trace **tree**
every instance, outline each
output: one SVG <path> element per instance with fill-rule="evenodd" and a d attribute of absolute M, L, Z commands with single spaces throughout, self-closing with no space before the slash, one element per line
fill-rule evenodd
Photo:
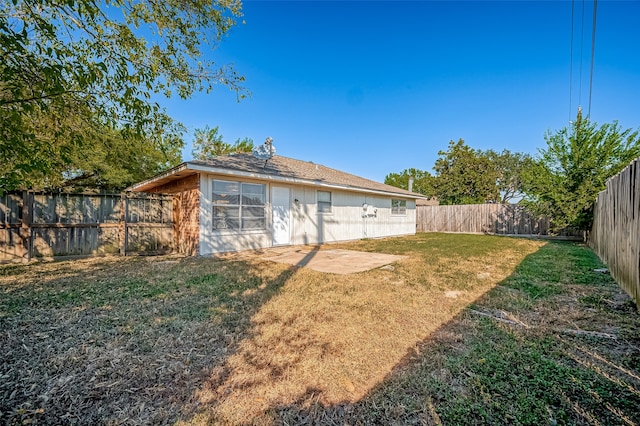
<path fill-rule="evenodd" d="M 385 184 L 408 190 L 408 179 L 410 175 L 415 179 L 412 187 L 412 191 L 423 195 L 432 197 L 435 193 L 434 188 L 434 178 L 429 172 L 413 168 L 403 170 L 401 173 L 391 173 L 386 176 L 384 182 Z"/>
<path fill-rule="evenodd" d="M 195 129 L 192 155 L 194 159 L 203 160 L 216 156 L 242 152 L 251 152 L 254 146 L 251 138 L 237 139 L 234 145 L 224 142 L 223 135 L 219 134 L 219 127 L 210 128 L 207 124 L 203 129 Z"/>
<path fill-rule="evenodd" d="M 137 181 L 145 179 L 168 167 L 175 166 L 181 161 L 182 135 L 184 128 L 166 116 L 158 115 L 156 121 L 150 122 L 142 134 L 111 126 L 96 121 L 91 111 L 81 104 L 70 104 L 76 109 L 61 117 L 61 111 L 49 111 L 45 113 L 35 110 L 28 121 L 14 138 L 32 135 L 24 138 L 19 150 L 9 147 L 0 153 L 5 161 L 0 164 L 0 192 L 19 187 L 24 187 L 48 190 L 56 189 L 75 190 L 97 189 L 106 190 L 120 190 Z M 17 164 L 27 164 L 30 168 L 26 176 L 20 177 Z M 8 146 L 0 143 L 0 151 Z M 9 177 L 15 180 L 8 185 Z"/>
<path fill-rule="evenodd" d="M 496 169 L 497 175 L 497 179 L 496 183 L 501 197 L 500 202 L 506 204 L 524 195 L 522 191 L 522 176 L 527 169 L 531 167 L 533 161 L 530 155 L 525 153 L 513 152 L 506 149 L 499 153 L 492 150 L 486 151 L 482 154 L 487 156 Z"/>
<path fill-rule="evenodd" d="M 42 177 L 68 163 L 70 158 L 88 151 L 87 129 L 123 129 L 122 137 L 148 141 L 155 137 L 153 132 L 174 128 L 175 124 L 151 98 L 153 94 L 173 95 L 188 99 L 195 91 L 210 90 L 216 84 L 226 85 L 243 98 L 242 78 L 230 67 L 220 66 L 202 56 L 203 48 L 216 46 L 241 15 L 241 6 L 238 0 L 181 0 L 147 1 L 121 0 L 113 2 L 38 0 L 1 0 L 0 16 L 0 190 L 31 185 L 35 174 Z"/>
<path fill-rule="evenodd" d="M 30 171 L 28 179 L 29 187 L 46 190 L 59 189 L 72 190 L 120 190 L 137 181 L 142 180 L 180 163 L 181 157 L 183 127 L 175 123 L 158 123 L 157 129 L 146 129 L 144 137 L 136 134 L 128 134 L 125 130 L 80 120 L 76 122 L 74 132 L 84 138 L 81 144 L 82 149 L 78 149 L 77 142 L 59 129 L 56 121 L 51 122 L 51 116 L 44 114 L 33 128 L 40 146 L 36 146 L 32 151 L 34 155 L 40 155 L 36 160 L 46 166 L 46 172 L 36 169 Z M 0 175 L 12 173 L 13 162 L 0 163 Z M 16 187 L 26 181 L 23 180 L 16 183 Z M 76 115 L 67 118 L 71 121 Z M 59 126 L 64 130 L 66 126 Z"/>
<path fill-rule="evenodd" d="M 400 173 L 391 173 L 385 177 L 385 183 L 394 186 L 406 189 L 408 185 L 408 176 L 414 176 L 414 191 L 429 196 L 436 196 L 442 204 L 460 204 L 494 202 L 506 203 L 523 196 L 522 189 L 522 175 L 530 166 L 533 160 L 530 155 L 506 150 L 500 152 L 475 150 L 466 145 L 461 138 L 458 142 L 450 141 L 447 151 L 438 151 L 439 157 L 434 165 L 435 177 L 426 171 L 415 169 L 407 169 Z"/>
<path fill-rule="evenodd" d="M 540 151 L 535 163 L 523 177 L 524 189 L 527 196 L 527 204 L 542 214 L 549 215 L 556 229 L 571 227 L 583 230 L 590 230 L 593 220 L 593 207 L 599 191 L 603 190 L 607 179 L 619 172 L 635 158 L 640 156 L 640 143 L 639 132 L 631 129 L 621 130 L 617 122 L 600 126 L 583 118 L 580 109 L 576 119 L 569 128 L 566 127 L 555 133 L 547 132 L 545 136 L 547 148 Z"/>
<path fill-rule="evenodd" d="M 497 184 L 499 174 L 489 157 L 480 151 L 471 148 L 460 138 L 458 142 L 450 141 L 447 151 L 438 151 L 440 157 L 436 160 L 434 168 L 435 174 L 435 193 L 441 204 L 476 204 L 490 202 L 498 202 L 500 198 Z"/>
<path fill-rule="evenodd" d="M 61 180 L 50 185 L 70 191 L 96 189 L 116 191 L 121 190 L 134 183 L 146 179 L 180 163 L 183 143 L 182 136 L 183 129 L 181 125 L 170 128 L 163 128 L 161 134 L 156 135 L 149 138 L 136 137 L 124 137 L 121 130 L 104 128 L 100 134 L 95 134 L 89 141 L 91 150 L 83 150 L 82 155 L 75 155 L 58 176 Z"/>
<path fill-rule="evenodd" d="M 252 139 L 247 137 L 246 137 L 242 139 L 238 138 L 236 141 L 232 146 L 232 152 L 238 152 L 236 153 L 247 152 L 252 152 L 254 147 L 254 143 Z"/>

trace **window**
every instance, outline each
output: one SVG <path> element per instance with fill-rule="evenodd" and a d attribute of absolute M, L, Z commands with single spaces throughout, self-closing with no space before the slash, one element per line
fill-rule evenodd
<path fill-rule="evenodd" d="M 318 213 L 331 213 L 332 209 L 332 203 L 331 192 L 327 191 L 317 191 L 317 207 Z"/>
<path fill-rule="evenodd" d="M 392 199 L 391 202 L 391 214 L 396 215 L 405 215 L 406 213 L 406 200 L 402 200 Z"/>
<path fill-rule="evenodd" d="M 262 184 L 254 184 L 229 181 L 213 180 L 213 229 L 249 230 L 266 228 L 265 210 L 266 198 L 266 185 Z"/>

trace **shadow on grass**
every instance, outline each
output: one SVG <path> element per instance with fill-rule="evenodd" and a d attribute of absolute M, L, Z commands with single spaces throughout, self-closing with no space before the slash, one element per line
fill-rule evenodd
<path fill-rule="evenodd" d="M 511 275 L 408 352 L 385 379 L 359 400 L 327 405 L 316 402 L 317 389 L 310 388 L 294 403 L 272 407 L 266 414 L 271 424 L 526 424 L 636 424 L 640 413 L 640 319 L 632 304 L 608 275 L 594 274 L 593 269 L 602 266 L 593 252 L 579 244 L 552 242 L 526 257 Z M 601 301 L 594 310 L 594 301 Z"/>
<path fill-rule="evenodd" d="M 193 394 L 216 367 L 223 368 L 225 360 L 235 352 L 238 344 L 248 333 L 253 315 L 281 289 L 299 268 L 249 260 L 169 257 L 155 258 L 97 259 L 29 265 L 19 269 L 10 264 L 0 274 L 0 371 L 0 423 L 19 424 L 34 422 L 41 424 L 76 423 L 86 424 L 127 422 L 127 418 L 138 424 L 165 424 L 193 415 L 199 404 Z M 307 263 L 317 252 L 316 248 L 305 257 Z"/>

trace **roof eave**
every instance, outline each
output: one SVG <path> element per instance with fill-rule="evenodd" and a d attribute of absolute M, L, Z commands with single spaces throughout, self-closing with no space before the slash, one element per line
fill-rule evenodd
<path fill-rule="evenodd" d="M 139 182 L 126 188 L 125 191 L 130 192 L 145 192 L 141 188 L 145 187 L 160 180 L 171 176 L 181 172 L 182 171 L 189 169 L 187 161 L 176 166 L 164 172 L 150 178 L 141 182 Z M 153 187 L 158 185 L 154 185 Z"/>
<path fill-rule="evenodd" d="M 212 174 L 219 174 L 231 176 L 243 177 L 269 181 L 293 184 L 301 184 L 309 186 L 347 190 L 354 192 L 368 193 L 384 195 L 391 195 L 401 197 L 414 199 L 421 198 L 427 198 L 419 194 L 408 194 L 391 191 L 385 191 L 374 189 L 357 187 L 353 186 L 334 183 L 330 183 L 318 180 L 297 178 L 259 173 L 202 165 L 200 164 L 186 163 L 191 169 Z"/>
<path fill-rule="evenodd" d="M 401 197 L 411 199 L 428 198 L 420 194 L 415 194 L 366 188 L 327 182 L 319 180 L 306 179 L 243 171 L 226 168 L 210 166 L 189 162 L 185 162 L 175 167 L 144 181 L 135 184 L 125 189 L 124 191 L 143 192 L 151 189 L 161 184 L 153 185 L 153 184 L 177 174 L 186 170 L 191 170 L 196 172 L 248 178 L 282 183 L 297 184 L 324 188 L 339 189 L 355 192 Z"/>

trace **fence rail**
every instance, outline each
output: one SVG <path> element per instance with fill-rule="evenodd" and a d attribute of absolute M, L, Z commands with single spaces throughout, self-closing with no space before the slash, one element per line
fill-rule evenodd
<path fill-rule="evenodd" d="M 549 218 L 535 216 L 522 207 L 515 205 L 489 204 L 477 204 L 475 205 L 450 205 L 428 206 L 417 206 L 417 232 L 424 232 L 488 233 L 506 235 L 549 235 Z"/>
<path fill-rule="evenodd" d="M 640 217 L 640 158 L 635 160 L 618 174 L 609 179 L 606 184 L 606 189 L 599 193 L 594 210 L 594 221 L 589 243 L 593 249 L 608 267 L 610 272 L 619 284 L 635 301 L 640 309 Z"/>
<path fill-rule="evenodd" d="M 109 254 L 151 253 L 170 252 L 174 249 L 172 197 L 158 194 L 59 194 L 26 192 L 0 195 L 0 261 L 46 257 Z"/>

